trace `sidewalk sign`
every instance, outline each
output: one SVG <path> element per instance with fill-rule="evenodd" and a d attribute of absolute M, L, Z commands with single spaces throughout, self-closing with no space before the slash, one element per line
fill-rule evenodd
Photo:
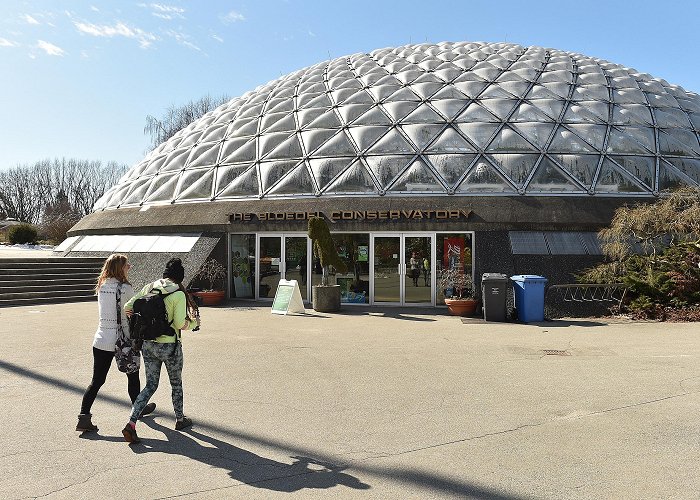
<path fill-rule="evenodd" d="M 285 315 L 289 313 L 300 313 L 304 314 L 305 310 L 297 280 L 287 280 L 281 279 L 279 282 L 272 305 L 272 313 Z"/>

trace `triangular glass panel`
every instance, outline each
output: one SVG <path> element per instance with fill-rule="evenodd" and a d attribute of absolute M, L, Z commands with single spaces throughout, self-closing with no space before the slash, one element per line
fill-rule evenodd
<path fill-rule="evenodd" d="M 629 174 L 605 157 L 595 188 L 595 192 L 600 193 L 643 193 L 647 191 L 637 184 Z"/>
<path fill-rule="evenodd" d="M 486 81 L 493 81 L 501 74 L 502 70 L 496 68 L 487 63 L 479 63 L 482 64 L 486 64 L 491 67 L 483 66 L 476 69 L 472 69 L 473 73 Z"/>
<path fill-rule="evenodd" d="M 596 153 L 595 149 L 566 128 L 562 126 L 559 126 L 547 151 L 553 152 L 570 153 Z"/>
<path fill-rule="evenodd" d="M 356 93 L 343 101 L 343 105 L 356 104 L 374 104 L 374 100 L 371 95 L 363 90 Z"/>
<path fill-rule="evenodd" d="M 354 156 L 358 153 L 355 148 L 349 140 L 347 136 L 344 132 L 342 132 L 335 135 L 316 151 L 314 155 L 319 157 L 326 156 L 340 157 L 341 156 Z"/>
<path fill-rule="evenodd" d="M 317 129 L 313 130 L 303 131 L 301 133 L 306 153 L 311 154 L 318 148 L 325 143 L 334 135 L 339 132 L 337 129 Z"/>
<path fill-rule="evenodd" d="M 415 101 L 421 101 L 421 98 L 417 96 L 414 92 L 407 88 L 402 88 L 387 98 L 385 102 L 392 102 Z"/>
<path fill-rule="evenodd" d="M 510 93 L 506 91 L 498 84 L 494 83 L 487 88 L 479 97 L 481 99 L 511 99 L 515 96 Z"/>
<path fill-rule="evenodd" d="M 128 194 L 121 203 L 122 205 L 133 204 L 137 204 L 143 201 L 145 195 L 150 185 L 151 180 L 149 177 L 144 179 L 140 179 L 134 182 Z"/>
<path fill-rule="evenodd" d="M 671 128 L 676 127 L 688 129 L 691 125 L 687 115 L 683 110 L 672 108 L 655 108 L 654 112 L 656 119 L 657 126 L 664 128 Z"/>
<path fill-rule="evenodd" d="M 412 101 L 401 101 L 399 102 L 384 102 L 382 105 L 384 109 L 395 122 L 399 121 L 417 108 L 421 103 Z"/>
<path fill-rule="evenodd" d="M 308 102 L 302 105 L 300 103 L 298 107 L 305 108 L 329 108 L 333 105 L 328 97 L 325 93 L 317 96 L 312 99 Z"/>
<path fill-rule="evenodd" d="M 671 163 L 675 168 L 694 181 L 696 185 L 700 185 L 700 159 L 692 158 L 665 158 L 665 160 Z"/>
<path fill-rule="evenodd" d="M 583 139 L 597 151 L 601 151 L 603 147 L 605 136 L 607 131 L 607 127 L 603 125 L 581 124 L 572 124 L 567 126 L 568 129 L 573 132 L 579 137 Z M 569 148 L 566 152 L 572 151 Z"/>
<path fill-rule="evenodd" d="M 603 85 L 580 85 L 575 87 L 572 98 L 572 100 L 579 101 L 597 100 L 598 101 L 609 101 L 609 95 L 608 88 Z"/>
<path fill-rule="evenodd" d="M 114 186 L 114 190 L 108 201 L 109 202 L 105 202 L 105 206 L 116 207 L 120 206 L 124 204 L 124 199 L 126 195 L 129 190 L 130 186 L 128 184 L 121 186 Z"/>
<path fill-rule="evenodd" d="M 486 122 L 497 122 L 500 120 L 477 103 L 474 102 L 468 106 L 466 110 L 459 115 L 455 120 L 455 122 L 472 122 L 476 124 Z"/>
<path fill-rule="evenodd" d="M 301 158 L 303 155 L 302 149 L 296 134 L 294 134 L 276 147 L 276 148 L 264 157 L 266 160 L 277 159 L 282 159 Z"/>
<path fill-rule="evenodd" d="M 511 116 L 509 121 L 516 122 L 550 122 L 553 120 L 543 113 L 537 108 L 526 102 L 522 102 L 515 110 Z"/>
<path fill-rule="evenodd" d="M 431 102 L 432 106 L 436 108 L 447 120 L 452 120 L 458 113 L 464 109 L 467 103 L 465 100 L 449 99 L 444 99 L 440 100 L 432 100 Z"/>
<path fill-rule="evenodd" d="M 338 107 L 338 111 L 342 118 L 345 123 L 350 123 L 373 107 L 373 104 L 354 104 L 352 105 L 342 106 Z"/>
<path fill-rule="evenodd" d="M 457 123 L 456 125 L 460 132 L 461 132 L 469 139 L 480 148 L 485 148 L 486 144 L 488 144 L 494 134 L 501 126 L 500 124 L 492 123 Z"/>
<path fill-rule="evenodd" d="M 472 145 L 467 142 L 464 138 L 451 127 L 447 127 L 437 140 L 431 144 L 431 145 L 426 151 L 430 153 L 455 153 L 476 152 Z"/>
<path fill-rule="evenodd" d="M 607 112 L 608 104 L 600 101 L 582 101 L 580 102 L 571 102 L 566 112 L 562 121 L 566 123 L 607 123 Z M 602 112 L 602 108 L 605 108 L 605 118 L 601 116 Z M 595 108 L 596 112 L 592 112 Z"/>
<path fill-rule="evenodd" d="M 506 117 L 518 102 L 518 100 L 514 99 L 487 99 L 485 100 L 480 100 L 480 104 L 483 106 L 496 116 L 501 119 L 505 119 Z"/>
<path fill-rule="evenodd" d="M 277 183 L 274 188 L 271 189 L 268 194 L 273 195 L 300 194 L 315 194 L 316 188 L 305 164 L 306 163 L 302 163 Z"/>
<path fill-rule="evenodd" d="M 607 145 L 606 152 L 611 153 L 642 154 L 648 154 L 654 149 L 653 145 L 654 141 L 653 129 L 636 129 L 637 131 L 646 130 L 650 131 L 651 137 L 646 140 L 650 140 L 651 144 L 649 144 L 651 150 L 642 146 L 636 139 L 626 133 L 628 131 L 634 130 L 630 127 L 624 127 L 623 131 L 616 127 L 611 127 L 610 134 Z"/>
<path fill-rule="evenodd" d="M 165 163 L 168 157 L 167 155 L 162 155 L 150 161 L 147 166 L 140 175 L 151 175 L 157 173 L 162 165 Z"/>
<path fill-rule="evenodd" d="M 415 153 L 414 149 L 398 131 L 396 128 L 392 129 L 385 135 L 367 151 L 367 154 L 392 154 Z"/>
<path fill-rule="evenodd" d="M 403 170 L 412 158 L 412 156 L 406 155 L 401 156 L 369 156 L 365 158 L 368 166 L 383 187 L 386 188 L 397 175 L 397 174 Z"/>
<path fill-rule="evenodd" d="M 339 175 L 324 191 L 327 193 L 371 193 L 378 192 L 371 175 L 368 172 L 360 160 L 356 160 L 347 170 Z"/>
<path fill-rule="evenodd" d="M 542 84 L 542 86 L 548 90 L 556 95 L 558 100 L 565 99 L 569 96 L 570 84 L 562 81 L 550 81 Z M 547 76 L 547 73 L 544 73 L 543 76 Z"/>
<path fill-rule="evenodd" d="M 613 123 L 623 125 L 651 125 L 653 124 L 650 112 L 648 107 L 640 104 L 632 104 L 620 105 L 616 104 L 613 109 Z"/>
<path fill-rule="evenodd" d="M 641 182 L 645 184 L 650 190 L 654 188 L 654 180 L 656 176 L 656 162 L 655 158 L 646 156 L 610 156 L 611 159 Z"/>
<path fill-rule="evenodd" d="M 273 122 L 266 128 L 264 130 L 265 133 L 278 132 L 290 132 L 295 131 L 297 127 L 295 118 L 293 114 L 289 114 L 274 122 Z"/>
<path fill-rule="evenodd" d="M 525 66 L 516 68 L 515 64 L 511 68 L 511 72 L 517 75 L 523 79 L 531 82 L 536 81 L 539 73 L 538 70 L 530 66 Z"/>
<path fill-rule="evenodd" d="M 154 177 L 149 188 L 149 192 L 145 200 L 146 202 L 161 201 L 168 201 L 172 199 L 179 180 L 179 174 L 172 174 L 168 175 L 161 175 Z"/>
<path fill-rule="evenodd" d="M 438 124 L 433 125 L 427 124 L 406 124 L 401 126 L 401 127 L 406 134 L 416 146 L 418 150 L 422 150 L 428 143 L 430 143 L 444 127 L 444 125 Z"/>
<path fill-rule="evenodd" d="M 435 100 L 440 99 L 459 99 L 463 100 L 468 99 L 466 95 L 458 90 L 455 86 L 451 85 L 446 85 L 443 89 L 433 95 L 431 98 Z"/>
<path fill-rule="evenodd" d="M 297 165 L 299 164 L 299 160 L 284 160 L 282 161 L 277 161 L 261 162 L 259 166 L 263 192 L 269 190 L 277 181 L 283 177 Z"/>
<path fill-rule="evenodd" d="M 613 101 L 617 103 L 624 104 L 634 103 L 637 104 L 646 104 L 646 100 L 643 92 L 637 89 L 627 89 L 619 90 L 615 89 L 613 92 Z"/>
<path fill-rule="evenodd" d="M 400 121 L 403 123 L 414 123 L 418 124 L 427 123 L 444 123 L 445 119 L 436 113 L 431 107 L 426 104 L 422 104 Z"/>
<path fill-rule="evenodd" d="M 186 136 L 179 144 L 178 147 L 185 147 L 194 145 L 199 139 L 202 133 L 202 131 L 195 131 Z"/>
<path fill-rule="evenodd" d="M 236 136 L 240 137 L 247 136 L 251 136 L 257 133 L 258 130 L 259 120 L 256 118 L 246 122 L 242 122 L 238 120 L 232 124 L 232 128 L 229 132 L 229 137 Z"/>
<path fill-rule="evenodd" d="M 561 97 L 540 84 L 535 84 L 532 88 L 527 95 L 527 99 L 561 99 Z"/>
<path fill-rule="evenodd" d="M 256 140 L 249 138 L 241 138 L 227 141 L 223 144 L 220 163 L 236 163 L 250 161 L 254 161 L 256 154 Z"/>
<path fill-rule="evenodd" d="M 299 110 L 297 113 L 297 119 L 300 127 L 305 127 L 314 121 L 319 117 L 329 112 L 327 109 L 321 108 L 311 108 L 309 109 Z"/>
<path fill-rule="evenodd" d="M 461 193 L 489 192 L 502 193 L 514 193 L 515 191 L 512 185 L 501 176 L 492 165 L 481 157 L 462 182 L 456 192 Z"/>
<path fill-rule="evenodd" d="M 367 89 L 370 94 L 371 94 L 375 101 L 380 101 L 393 94 L 401 88 L 399 85 L 377 85 Z"/>
<path fill-rule="evenodd" d="M 392 128 L 391 127 L 375 126 L 363 126 L 359 127 L 350 127 L 348 130 L 354 141 L 362 152 L 369 147 Z"/>
<path fill-rule="evenodd" d="M 427 99 L 444 86 L 444 83 L 431 82 L 421 83 L 414 83 L 410 87 L 411 90 L 423 99 Z"/>
<path fill-rule="evenodd" d="M 521 81 L 509 81 L 499 82 L 500 87 L 516 97 L 523 97 L 527 92 L 530 87 L 530 82 L 519 80 Z"/>
<path fill-rule="evenodd" d="M 480 81 L 465 81 L 453 83 L 454 87 L 469 97 L 474 98 L 478 96 L 488 85 L 488 83 Z"/>
<path fill-rule="evenodd" d="M 359 89 L 355 88 L 339 88 L 341 89 L 331 91 L 332 101 L 337 104 L 344 102 L 345 100 L 359 91 Z"/>
<path fill-rule="evenodd" d="M 538 166 L 537 170 L 529 183 L 527 187 L 527 192 L 550 192 L 573 193 L 577 192 L 582 193 L 586 191 L 580 186 L 579 186 L 566 176 L 562 170 L 554 163 L 545 156 Z"/>
<path fill-rule="evenodd" d="M 430 154 L 425 156 L 442 178 L 448 186 L 454 186 L 466 171 L 471 163 L 478 156 L 475 154 L 448 154 L 434 155 Z"/>
<path fill-rule="evenodd" d="M 212 195 L 212 190 L 215 168 L 204 170 L 195 170 L 183 172 L 180 180 L 179 189 L 179 193 L 176 200 L 206 199 L 210 199 Z"/>
<path fill-rule="evenodd" d="M 389 190 L 392 192 L 443 192 L 446 190 L 435 177 L 425 163 L 421 159 L 416 159 L 412 164 L 396 181 Z"/>
<path fill-rule="evenodd" d="M 658 190 L 661 192 L 671 192 L 683 187 L 690 185 L 692 185 L 692 181 L 671 165 L 662 160 L 659 166 L 659 181 Z"/>
<path fill-rule="evenodd" d="M 259 139 L 259 157 L 263 157 L 267 155 L 273 151 L 278 146 L 287 140 L 291 135 L 287 133 L 273 133 L 262 135 Z"/>
<path fill-rule="evenodd" d="M 392 122 L 381 109 L 377 106 L 373 106 L 371 109 L 352 122 L 353 125 L 390 125 Z"/>
<path fill-rule="evenodd" d="M 487 156 L 500 167 L 504 174 L 508 176 L 515 185 L 522 187 L 532 171 L 539 158 L 539 154 L 492 154 Z"/>
<path fill-rule="evenodd" d="M 304 126 L 305 130 L 320 129 L 339 129 L 342 125 L 336 114 L 333 110 L 330 110 L 325 113 L 321 115 L 305 127 Z"/>
<path fill-rule="evenodd" d="M 496 135 L 488 147 L 486 151 L 498 151 L 521 152 L 533 152 L 537 149 L 529 143 L 521 136 L 511 128 L 505 125 Z"/>
<path fill-rule="evenodd" d="M 219 171 L 217 174 L 217 193 L 216 198 L 225 197 L 259 196 L 258 176 L 256 166 L 245 165 L 233 165 L 225 167 L 219 167 Z"/>
<path fill-rule="evenodd" d="M 320 159 L 310 159 L 309 163 L 312 171 L 320 190 L 323 190 L 337 175 L 348 167 L 351 161 L 351 158 L 324 158 Z"/>
<path fill-rule="evenodd" d="M 534 99 L 530 101 L 530 103 L 548 116 L 554 120 L 558 119 L 564 106 L 566 103 L 565 101 L 550 99 Z"/>
<path fill-rule="evenodd" d="M 204 131 L 200 138 L 200 142 L 210 142 L 219 141 L 223 139 L 225 135 L 226 131 L 228 127 L 228 123 L 223 123 L 225 124 L 211 126 Z"/>
<path fill-rule="evenodd" d="M 187 164 L 187 168 L 194 168 L 208 166 L 212 166 L 216 164 L 221 144 L 220 140 L 219 142 L 201 144 L 193 149 Z"/>
<path fill-rule="evenodd" d="M 185 148 L 183 149 L 178 149 L 174 151 L 169 154 L 166 160 L 159 170 L 159 172 L 175 171 L 183 169 L 191 151 L 191 148 Z"/>
<path fill-rule="evenodd" d="M 536 146 L 543 149 L 555 125 L 554 123 L 526 122 L 511 125 L 514 129 Z"/>
<path fill-rule="evenodd" d="M 553 154 L 552 157 L 562 168 L 584 185 L 587 189 L 591 187 L 599 162 L 600 156 L 596 155 L 574 154 Z"/>
<path fill-rule="evenodd" d="M 698 147 L 698 141 L 694 133 L 686 130 L 678 129 L 668 129 L 666 130 L 659 130 L 658 136 L 660 153 L 683 156 L 697 156 L 700 152 L 700 147 Z"/>
<path fill-rule="evenodd" d="M 272 106 L 271 107 L 268 103 L 268 107 L 265 112 L 268 113 L 291 112 L 294 108 L 294 104 L 293 100 L 289 99 L 284 99 L 279 103 Z"/>
<path fill-rule="evenodd" d="M 455 67 L 452 68 L 440 68 L 434 71 L 434 75 L 438 77 L 445 82 L 450 82 L 462 73 L 462 70 Z"/>

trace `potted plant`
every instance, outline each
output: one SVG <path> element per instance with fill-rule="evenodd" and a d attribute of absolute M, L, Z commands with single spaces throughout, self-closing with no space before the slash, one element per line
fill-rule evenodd
<path fill-rule="evenodd" d="M 449 314 L 461 316 L 474 314 L 475 313 L 478 302 L 474 297 L 474 284 L 471 276 L 458 269 L 450 269 L 443 272 L 440 278 L 439 285 L 443 292 L 445 298 L 444 301 L 448 308 Z"/>
<path fill-rule="evenodd" d="M 202 265 L 192 279 L 202 281 L 208 284 L 208 288 L 204 290 L 195 292 L 192 295 L 200 297 L 203 305 L 207 306 L 220 304 L 225 298 L 225 281 L 227 274 L 226 268 L 213 258 L 208 258 Z"/>
<path fill-rule="evenodd" d="M 347 272 L 346 266 L 339 256 L 325 219 L 321 217 L 310 217 L 308 223 L 308 236 L 312 241 L 313 253 L 320 261 L 322 269 L 322 280 L 320 285 L 314 285 L 312 288 L 312 306 L 314 310 L 321 312 L 330 312 L 339 311 L 341 302 L 341 291 L 339 285 L 332 285 L 328 284 L 329 267 L 332 266 L 341 273 Z"/>

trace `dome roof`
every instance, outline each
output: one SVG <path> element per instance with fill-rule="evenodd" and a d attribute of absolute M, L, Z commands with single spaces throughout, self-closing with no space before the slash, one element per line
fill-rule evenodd
<path fill-rule="evenodd" d="M 416 44 L 336 58 L 286 75 L 226 103 L 187 126 L 130 169 L 95 205 L 95 210 L 141 205 L 250 198 L 334 196 L 479 195 L 652 195 L 685 184 L 700 184 L 700 96 L 668 82 L 620 65 L 574 53 L 503 43 L 462 43 Z"/>

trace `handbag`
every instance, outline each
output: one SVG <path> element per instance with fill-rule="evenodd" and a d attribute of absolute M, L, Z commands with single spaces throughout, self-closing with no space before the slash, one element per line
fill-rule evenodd
<path fill-rule="evenodd" d="M 122 323 L 121 304 L 121 284 L 117 286 L 116 297 L 117 321 L 117 339 L 115 345 L 115 359 L 119 371 L 129 374 L 138 372 L 140 365 L 140 354 L 133 344 L 130 338 L 126 336 Z"/>

